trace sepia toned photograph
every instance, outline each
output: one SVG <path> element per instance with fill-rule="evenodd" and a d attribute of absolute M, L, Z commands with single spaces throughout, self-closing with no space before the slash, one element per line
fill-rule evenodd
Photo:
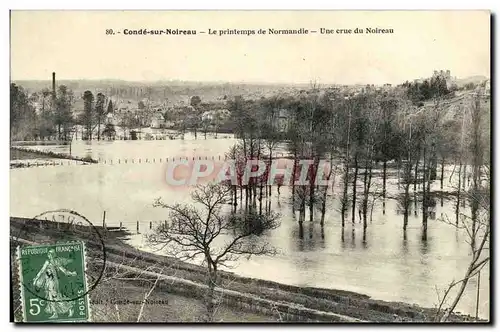
<path fill-rule="evenodd" d="M 10 15 L 10 203 L 10 322 L 20 323 L 345 323 L 433 323 L 486 324 L 491 322 L 490 242 L 491 199 L 491 13 L 487 11 L 305 11 L 197 11 L 11 10 Z"/>

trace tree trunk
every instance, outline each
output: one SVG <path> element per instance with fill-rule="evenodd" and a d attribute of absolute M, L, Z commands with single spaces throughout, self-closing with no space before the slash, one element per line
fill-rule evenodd
<path fill-rule="evenodd" d="M 404 203 L 404 207 L 403 218 L 404 218 L 403 223 L 403 230 L 406 231 L 408 223 L 409 215 L 409 207 L 410 203 L 409 194 L 409 183 L 407 184 L 405 184 Z"/>
<path fill-rule="evenodd" d="M 294 162 L 292 176 L 292 212 L 294 215 L 295 211 L 295 202 L 296 202 L 295 198 L 296 194 L 295 179 L 297 164 L 297 154 L 295 150 L 294 152 Z"/>
<path fill-rule="evenodd" d="M 237 190 L 236 186 L 233 186 L 234 194 L 234 199 L 233 203 L 235 207 L 238 205 L 237 202 Z"/>
<path fill-rule="evenodd" d="M 370 193 L 371 183 L 373 175 L 372 170 L 373 172 L 373 165 L 371 159 L 372 158 L 370 155 L 370 160 L 368 168 L 368 177 L 366 187 L 365 200 L 363 208 L 363 226 L 365 230 L 367 226 L 367 222 L 368 202 Z"/>
<path fill-rule="evenodd" d="M 427 239 L 427 206 L 428 200 L 426 186 L 426 181 L 428 181 L 427 176 L 428 171 L 427 167 L 426 148 L 424 145 L 423 152 L 423 167 L 422 171 L 423 171 L 422 193 L 422 214 L 423 232 L 422 239 L 425 240 Z"/>
<path fill-rule="evenodd" d="M 455 209 L 456 225 L 460 224 L 459 223 L 460 208 L 461 194 L 461 185 L 462 161 L 460 160 L 458 175 L 458 182 L 457 195 L 457 199 Z"/>
<path fill-rule="evenodd" d="M 418 159 L 417 157 L 415 166 L 414 181 L 414 187 L 413 189 L 415 193 L 417 190 L 418 175 L 418 171 L 419 161 L 420 156 L 418 156 Z"/>
<path fill-rule="evenodd" d="M 466 158 L 463 166 L 462 179 L 462 190 L 464 190 L 465 192 L 466 186 L 466 179 L 467 169 L 467 165 Z"/>
<path fill-rule="evenodd" d="M 386 204 L 386 188 L 387 170 L 387 161 L 384 157 L 383 168 L 383 206 L 383 213 L 385 216 Z"/>
<path fill-rule="evenodd" d="M 299 189 L 300 206 L 299 207 L 299 224 L 301 224 L 303 223 L 306 216 L 306 203 L 305 186 L 301 186 L 297 189 Z"/>
<path fill-rule="evenodd" d="M 348 184 L 349 166 L 347 162 L 347 160 L 345 166 L 344 177 L 343 194 L 341 204 L 341 210 L 342 228 L 344 228 L 345 224 L 345 220 L 347 209 L 347 202 L 348 196 L 347 198 L 348 190 Z"/>
<path fill-rule="evenodd" d="M 208 287 L 206 296 L 205 301 L 206 313 L 205 320 L 208 322 L 213 322 L 214 319 L 215 307 L 214 303 L 215 299 L 215 289 L 217 281 L 217 270 L 211 267 L 211 262 L 206 262 L 209 266 L 208 277 Z"/>
<path fill-rule="evenodd" d="M 358 155 L 356 151 L 354 158 L 354 176 L 352 184 L 352 221 L 353 225 L 355 223 L 355 219 L 356 213 L 355 214 L 356 202 L 356 187 L 358 172 Z"/>
<path fill-rule="evenodd" d="M 259 214 L 262 215 L 262 208 L 263 192 L 263 185 L 261 181 L 260 185 L 260 189 L 259 202 Z"/>
<path fill-rule="evenodd" d="M 326 211 L 326 202 L 327 196 L 328 186 L 325 186 L 324 189 L 322 197 L 321 215 L 321 217 L 320 224 L 322 228 L 324 224 L 325 215 Z"/>
<path fill-rule="evenodd" d="M 444 173 L 445 158 L 443 157 L 442 156 L 441 163 L 441 170 L 440 185 L 440 189 L 443 190 Z"/>
<path fill-rule="evenodd" d="M 409 155 L 407 163 L 405 167 L 405 179 L 404 188 L 403 209 L 404 209 L 403 214 L 403 230 L 406 231 L 408 223 L 409 216 L 410 200 L 410 196 L 409 191 L 412 170 L 410 152 Z"/>
<path fill-rule="evenodd" d="M 472 231 L 471 238 L 471 247 L 473 253 L 476 246 L 476 238 L 478 218 L 480 194 L 481 171 L 482 161 L 481 131 L 480 128 L 480 101 L 478 97 L 475 103 L 474 111 L 472 113 L 472 154 L 472 198 L 470 202 L 471 206 Z"/>
<path fill-rule="evenodd" d="M 315 179 L 317 166 L 319 161 L 317 157 L 315 157 L 313 167 L 311 171 L 309 197 L 309 210 L 310 215 L 309 217 L 311 223 L 313 220 L 314 209 L 315 199 Z"/>
<path fill-rule="evenodd" d="M 365 170 L 363 178 L 363 188 L 364 186 L 363 195 L 362 207 L 363 223 L 363 228 L 366 229 L 367 225 L 367 219 L 368 197 L 369 192 L 368 181 L 368 167 L 369 169 L 368 162 L 368 157 L 365 163 Z"/>

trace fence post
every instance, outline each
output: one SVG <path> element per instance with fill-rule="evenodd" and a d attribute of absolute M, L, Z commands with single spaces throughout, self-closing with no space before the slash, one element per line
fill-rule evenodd
<path fill-rule="evenodd" d="M 141 234 L 139 232 L 139 221 L 137 221 L 137 227 L 136 225 L 137 234 Z"/>
<path fill-rule="evenodd" d="M 104 230 L 105 234 L 106 232 L 106 226 L 105 222 L 106 216 L 106 211 L 104 211 L 103 214 L 103 218 L 102 222 L 103 226 L 102 226 Z"/>
<path fill-rule="evenodd" d="M 477 286 L 476 303 L 476 308 L 475 317 L 477 321 L 478 319 L 479 304 L 480 294 L 480 270 L 479 270 L 477 278 Z"/>
<path fill-rule="evenodd" d="M 152 221 L 150 221 L 150 229 L 152 229 Z"/>
<path fill-rule="evenodd" d="M 122 228 L 122 223 L 120 220 L 120 224 L 119 229 L 121 232 Z"/>

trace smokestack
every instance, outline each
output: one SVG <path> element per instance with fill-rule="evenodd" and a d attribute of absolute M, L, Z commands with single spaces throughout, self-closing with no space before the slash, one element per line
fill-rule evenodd
<path fill-rule="evenodd" d="M 52 74 L 52 92 L 53 96 L 52 96 L 55 101 L 56 98 L 56 82 L 55 78 L 56 74 L 54 71 Z"/>

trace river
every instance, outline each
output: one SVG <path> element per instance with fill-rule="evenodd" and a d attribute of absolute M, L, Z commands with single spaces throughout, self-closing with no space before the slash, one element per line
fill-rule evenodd
<path fill-rule="evenodd" d="M 461 279 L 471 258 L 465 233 L 439 220 L 448 217 L 454 221 L 453 201 L 444 200 L 442 208 L 438 200 L 435 210 L 436 217 L 429 220 L 427 241 L 421 240 L 421 211 L 410 217 L 406 239 L 402 230 L 403 216 L 397 213 L 397 202 L 388 198 L 386 202 L 386 213 L 382 214 L 381 201 L 377 202 L 367 228 L 366 241 L 363 241 L 363 229 L 358 217 L 354 225 L 348 215 L 342 242 L 338 198 L 330 198 L 323 231 L 318 222 L 310 223 L 306 217 L 303 239 L 299 235 L 299 227 L 291 212 L 289 190 L 282 188 L 280 197 L 274 190 L 271 201 L 273 210 L 282 214 L 280 227 L 264 235 L 265 239 L 278 249 L 278 255 L 271 257 L 242 258 L 232 269 L 237 274 L 295 285 L 349 290 L 369 295 L 376 299 L 406 302 L 431 307 L 438 303 L 437 289 L 442 293 L 453 279 Z M 201 134 L 196 141 L 189 136 L 184 140 L 93 142 L 89 144 L 76 140 L 71 147 L 73 155 L 81 157 L 90 156 L 107 162 L 91 165 L 78 165 L 72 162 L 68 165 L 10 169 L 10 215 L 29 218 L 48 210 L 64 208 L 78 211 L 92 221 L 101 222 L 104 210 L 108 226 L 117 226 L 120 222 L 135 233 L 136 221 L 140 220 L 141 234 L 132 235 L 130 243 L 144 250 L 149 250 L 143 236 L 149 227 L 149 221 L 167 220 L 166 210 L 151 206 L 156 197 L 172 203 L 189 200 L 190 191 L 186 189 L 175 190 L 165 184 L 165 168 L 160 159 L 185 156 L 222 157 L 235 142 L 234 138 L 204 139 Z M 476 305 L 477 277 L 470 282 L 457 308 L 459 312 L 475 315 Z M 479 317 L 489 318 L 489 271 L 487 266 L 481 273 L 479 309 Z M 34 148 L 69 153 L 69 146 L 29 146 Z M 391 177 L 388 184 L 388 195 L 399 192 L 396 177 Z M 452 168 L 446 167 L 445 190 L 451 190 L 447 180 Z M 431 185 L 435 190 L 439 189 L 439 180 Z M 381 180 L 376 178 L 373 187 L 380 186 Z M 336 186 L 334 196 L 340 192 Z"/>

